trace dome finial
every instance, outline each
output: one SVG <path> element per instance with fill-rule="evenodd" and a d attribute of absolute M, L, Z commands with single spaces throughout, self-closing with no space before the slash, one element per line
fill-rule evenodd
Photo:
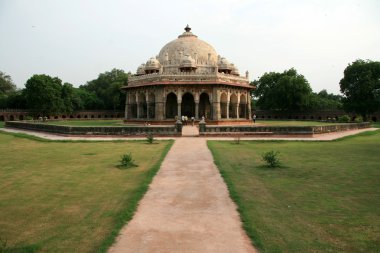
<path fill-rule="evenodd" d="M 188 24 L 187 25 L 184 29 L 186 32 L 190 32 L 191 29 Z"/>

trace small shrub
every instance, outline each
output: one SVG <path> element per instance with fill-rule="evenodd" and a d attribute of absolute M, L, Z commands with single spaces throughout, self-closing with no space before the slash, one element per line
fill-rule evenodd
<path fill-rule="evenodd" d="M 262 155 L 262 160 L 266 162 L 268 166 L 273 168 L 275 167 L 279 167 L 280 163 L 279 156 L 279 152 L 277 151 L 270 151 L 263 154 Z"/>
<path fill-rule="evenodd" d="M 155 141 L 154 137 L 152 133 L 148 133 L 146 137 L 148 143 L 151 144 Z"/>
<path fill-rule="evenodd" d="M 362 123 L 363 121 L 363 120 L 362 116 L 356 116 L 354 122 L 357 123 Z"/>
<path fill-rule="evenodd" d="M 123 167 L 132 167 L 137 165 L 135 164 L 131 153 L 127 153 L 129 154 L 125 154 L 121 156 L 120 165 Z"/>
<path fill-rule="evenodd" d="M 346 123 L 350 122 L 351 119 L 350 116 L 346 115 L 341 115 L 343 116 L 338 117 L 338 122 L 342 123 Z"/>

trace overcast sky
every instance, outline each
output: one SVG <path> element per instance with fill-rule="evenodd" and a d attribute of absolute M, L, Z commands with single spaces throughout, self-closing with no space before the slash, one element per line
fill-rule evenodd
<path fill-rule="evenodd" d="M 241 75 L 248 69 L 251 81 L 270 71 L 281 72 L 292 67 L 305 76 L 314 91 L 326 90 L 333 93 L 339 93 L 339 82 L 347 65 L 357 59 L 380 60 L 380 0 L 310 0 L 306 1 L 286 0 L 282 1 L 230 0 L 191 0 L 187 1 L 149 0 L 105 0 L 101 1 L 59 0 L 0 0 L 0 70 L 10 75 L 18 87 L 22 88 L 28 78 L 35 74 L 45 74 L 57 76 L 65 82 L 78 86 L 96 78 L 98 74 L 116 68 L 134 73 L 140 64 L 157 55 L 162 47 L 182 33 L 185 26 L 189 24 L 194 34 L 214 46 L 218 54 L 225 57 L 239 68 Z"/>

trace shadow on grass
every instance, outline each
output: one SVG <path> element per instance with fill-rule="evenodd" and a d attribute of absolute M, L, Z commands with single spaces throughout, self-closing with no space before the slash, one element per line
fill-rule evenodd
<path fill-rule="evenodd" d="M 131 164 L 129 165 L 116 165 L 115 167 L 121 170 L 124 170 L 137 167 L 139 166 L 136 164 Z"/>

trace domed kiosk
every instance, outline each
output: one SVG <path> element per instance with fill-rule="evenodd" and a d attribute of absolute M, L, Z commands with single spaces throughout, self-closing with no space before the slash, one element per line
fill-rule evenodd
<path fill-rule="evenodd" d="M 185 32 L 176 39 L 166 44 L 160 51 L 157 57 L 153 57 L 138 67 L 136 74 L 129 77 L 128 85 L 123 87 L 126 94 L 125 121 L 139 121 L 162 122 L 183 116 L 193 117 L 197 120 L 203 117 L 210 123 L 219 124 L 249 122 L 251 115 L 251 102 L 250 91 L 254 88 L 249 85 L 248 71 L 245 76 L 240 76 L 236 66 L 223 57 L 220 57 L 211 45 L 201 40 L 191 32 L 191 28 L 186 25 Z"/>

